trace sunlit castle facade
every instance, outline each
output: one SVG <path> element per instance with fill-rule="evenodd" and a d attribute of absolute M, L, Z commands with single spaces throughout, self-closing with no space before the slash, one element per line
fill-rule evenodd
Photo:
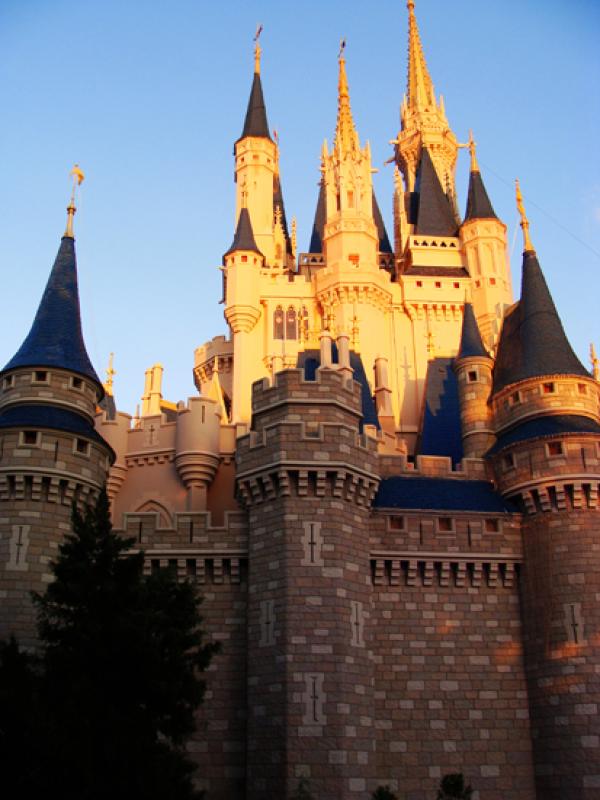
<path fill-rule="evenodd" d="M 288 224 L 279 174 L 279 148 L 268 127 L 256 44 L 254 75 L 243 129 L 234 147 L 236 225 L 222 264 L 224 312 L 230 332 L 196 348 L 193 372 L 198 395 L 176 405 L 162 398 L 160 364 L 147 369 L 141 408 L 134 418 L 118 410 L 110 371 L 103 385 L 89 361 L 81 333 L 71 202 L 65 234 L 31 332 L 0 374 L 0 636 L 14 631 L 26 645 L 36 644 L 29 594 L 49 582 L 48 566 L 69 523 L 71 502 L 89 503 L 107 479 L 115 528 L 145 550 L 147 571 L 168 566 L 200 586 L 207 632 L 223 646 L 208 672 L 208 690 L 189 749 L 210 800 L 292 798 L 304 777 L 314 800 L 365 798 L 385 783 L 402 798 L 432 799 L 443 774 L 461 771 L 484 800 L 589 800 L 600 797 L 600 515 L 600 385 L 571 350 L 538 262 L 518 186 L 517 197 L 524 237 L 521 297 L 514 302 L 507 255 L 506 226 L 496 215 L 478 166 L 474 140 L 459 144 L 427 70 L 412 0 L 408 2 L 408 86 L 394 143 L 393 230 L 388 236 L 373 189 L 371 153 L 354 125 L 343 46 L 339 58 L 337 123 L 332 143 L 324 142 L 315 218 L 307 252 L 298 252 L 296 223 Z M 454 172 L 461 147 L 471 162 L 465 216 L 459 210 Z"/>

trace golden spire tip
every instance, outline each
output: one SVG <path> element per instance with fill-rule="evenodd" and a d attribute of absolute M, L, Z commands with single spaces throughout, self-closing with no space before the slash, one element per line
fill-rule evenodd
<path fill-rule="evenodd" d="M 471 159 L 471 163 L 470 168 L 471 172 L 479 172 L 479 168 L 476 156 L 476 146 L 477 144 L 474 139 L 472 130 L 469 130 L 469 136 L 468 147 L 470 154 Z"/>
<path fill-rule="evenodd" d="M 72 191 L 69 203 L 67 207 L 67 222 L 64 236 L 74 238 L 73 227 L 73 219 L 76 212 L 75 200 L 76 188 L 81 184 L 84 179 L 84 174 L 76 163 L 69 174 L 73 179 Z"/>
<path fill-rule="evenodd" d="M 255 45 L 254 48 L 254 56 L 255 60 L 254 69 L 255 74 L 260 74 L 260 60 L 262 51 L 259 42 L 259 38 L 263 30 L 262 24 L 259 24 L 257 27 L 254 38 Z"/>
<path fill-rule="evenodd" d="M 524 251 L 531 251 L 536 252 L 531 242 L 529 234 L 529 221 L 528 221 L 523 203 L 523 199 L 518 178 L 515 180 L 516 188 L 516 198 L 517 206 L 521 219 L 520 225 L 523 231 L 524 243 Z"/>

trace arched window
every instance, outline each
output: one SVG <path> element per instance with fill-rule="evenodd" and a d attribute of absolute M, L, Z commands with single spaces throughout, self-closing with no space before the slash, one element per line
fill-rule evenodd
<path fill-rule="evenodd" d="M 304 340 L 308 339 L 309 327 L 308 311 L 306 307 L 302 306 L 300 313 L 300 318 L 299 323 L 302 333 Z"/>
<path fill-rule="evenodd" d="M 286 331 L 285 338 L 288 340 L 295 340 L 297 337 L 297 316 L 295 308 L 291 306 L 287 309 L 286 318 Z"/>
<path fill-rule="evenodd" d="M 282 308 L 279 304 L 275 310 L 273 320 L 273 338 L 280 340 L 284 338 L 284 313 Z"/>

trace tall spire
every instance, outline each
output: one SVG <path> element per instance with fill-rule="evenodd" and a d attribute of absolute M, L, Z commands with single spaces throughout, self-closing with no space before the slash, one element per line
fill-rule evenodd
<path fill-rule="evenodd" d="M 54 367 L 72 371 L 92 379 L 102 390 L 102 385 L 90 361 L 83 338 L 80 315 L 75 244 L 71 229 L 67 231 L 63 237 L 43 295 L 31 328 L 21 347 L 5 367 L 3 371 L 24 367 Z M 72 221 L 74 211 L 69 213 L 68 220 Z M 68 209 L 75 208 L 72 200 Z M 75 180 L 81 182 L 76 173 Z"/>
<path fill-rule="evenodd" d="M 490 357 L 485 349 L 471 302 L 465 302 L 460 344 L 457 359 L 468 357 Z"/>
<path fill-rule="evenodd" d="M 484 185 L 477 160 L 476 153 L 476 143 L 474 140 L 472 131 L 469 131 L 469 141 L 467 146 L 469 150 L 471 162 L 466 213 L 465 214 L 465 221 L 476 219 L 497 219 L 497 218 Z"/>
<path fill-rule="evenodd" d="M 408 109 L 437 108 L 433 84 L 428 70 L 423 51 L 418 27 L 414 9 L 415 5 L 414 0 L 408 0 L 407 5 L 409 13 L 408 70 Z"/>
<path fill-rule="evenodd" d="M 349 90 L 345 64 L 345 59 L 343 55 L 345 47 L 345 40 L 341 41 L 339 57 L 338 100 L 338 111 L 336 129 L 334 140 L 334 147 L 340 151 L 340 155 L 344 156 L 350 153 L 356 153 L 359 149 L 358 135 L 353 120 L 350 104 Z"/>
<path fill-rule="evenodd" d="M 254 54 L 254 74 L 243 130 L 240 139 L 247 137 L 255 137 L 271 139 L 262 88 L 260 73 L 260 65 L 261 49 L 258 40 L 263 26 L 259 26 L 256 34 L 254 38 L 255 43 Z"/>
<path fill-rule="evenodd" d="M 240 251 L 254 252 L 262 256 L 262 254 L 256 244 L 248 210 L 244 205 L 240 212 L 233 242 L 228 251 L 224 254 L 224 258 L 229 255 L 235 252 Z"/>

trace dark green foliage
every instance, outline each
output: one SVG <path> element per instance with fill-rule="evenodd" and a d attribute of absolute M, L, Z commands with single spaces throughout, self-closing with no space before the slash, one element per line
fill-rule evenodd
<path fill-rule="evenodd" d="M 372 800 L 397 800 L 397 795 L 393 793 L 388 785 L 378 786 L 376 790 L 372 793 Z"/>
<path fill-rule="evenodd" d="M 462 773 L 452 773 L 444 776 L 441 781 L 437 796 L 437 800 L 469 800 L 473 791 L 471 786 L 465 786 L 464 777 Z"/>
<path fill-rule="evenodd" d="M 305 777 L 301 777 L 299 781 L 296 788 L 295 792 L 292 796 L 292 800 L 313 800 L 313 795 L 311 794 L 309 781 Z"/>
<path fill-rule="evenodd" d="M 25 693 L 33 699 L 22 719 L 29 717 L 29 739 L 41 743 L 40 795 L 59 796 L 65 800 L 104 800 L 108 798 L 189 800 L 202 796 L 192 789 L 192 766 L 186 757 L 182 746 L 194 727 L 194 712 L 203 699 L 204 685 L 198 674 L 207 667 L 215 647 L 202 644 L 197 596 L 191 584 L 178 582 L 168 569 L 144 578 L 142 571 L 143 554 L 127 554 L 131 543 L 112 533 L 106 494 L 102 493 L 95 508 L 82 515 L 74 511 L 72 533 L 66 536 L 52 569 L 55 579 L 44 594 L 33 597 L 38 609 L 39 635 L 43 645 L 37 673 L 12 644 L 4 647 L 0 670 L 0 704 L 4 696 L 4 671 L 16 670 Z"/>

